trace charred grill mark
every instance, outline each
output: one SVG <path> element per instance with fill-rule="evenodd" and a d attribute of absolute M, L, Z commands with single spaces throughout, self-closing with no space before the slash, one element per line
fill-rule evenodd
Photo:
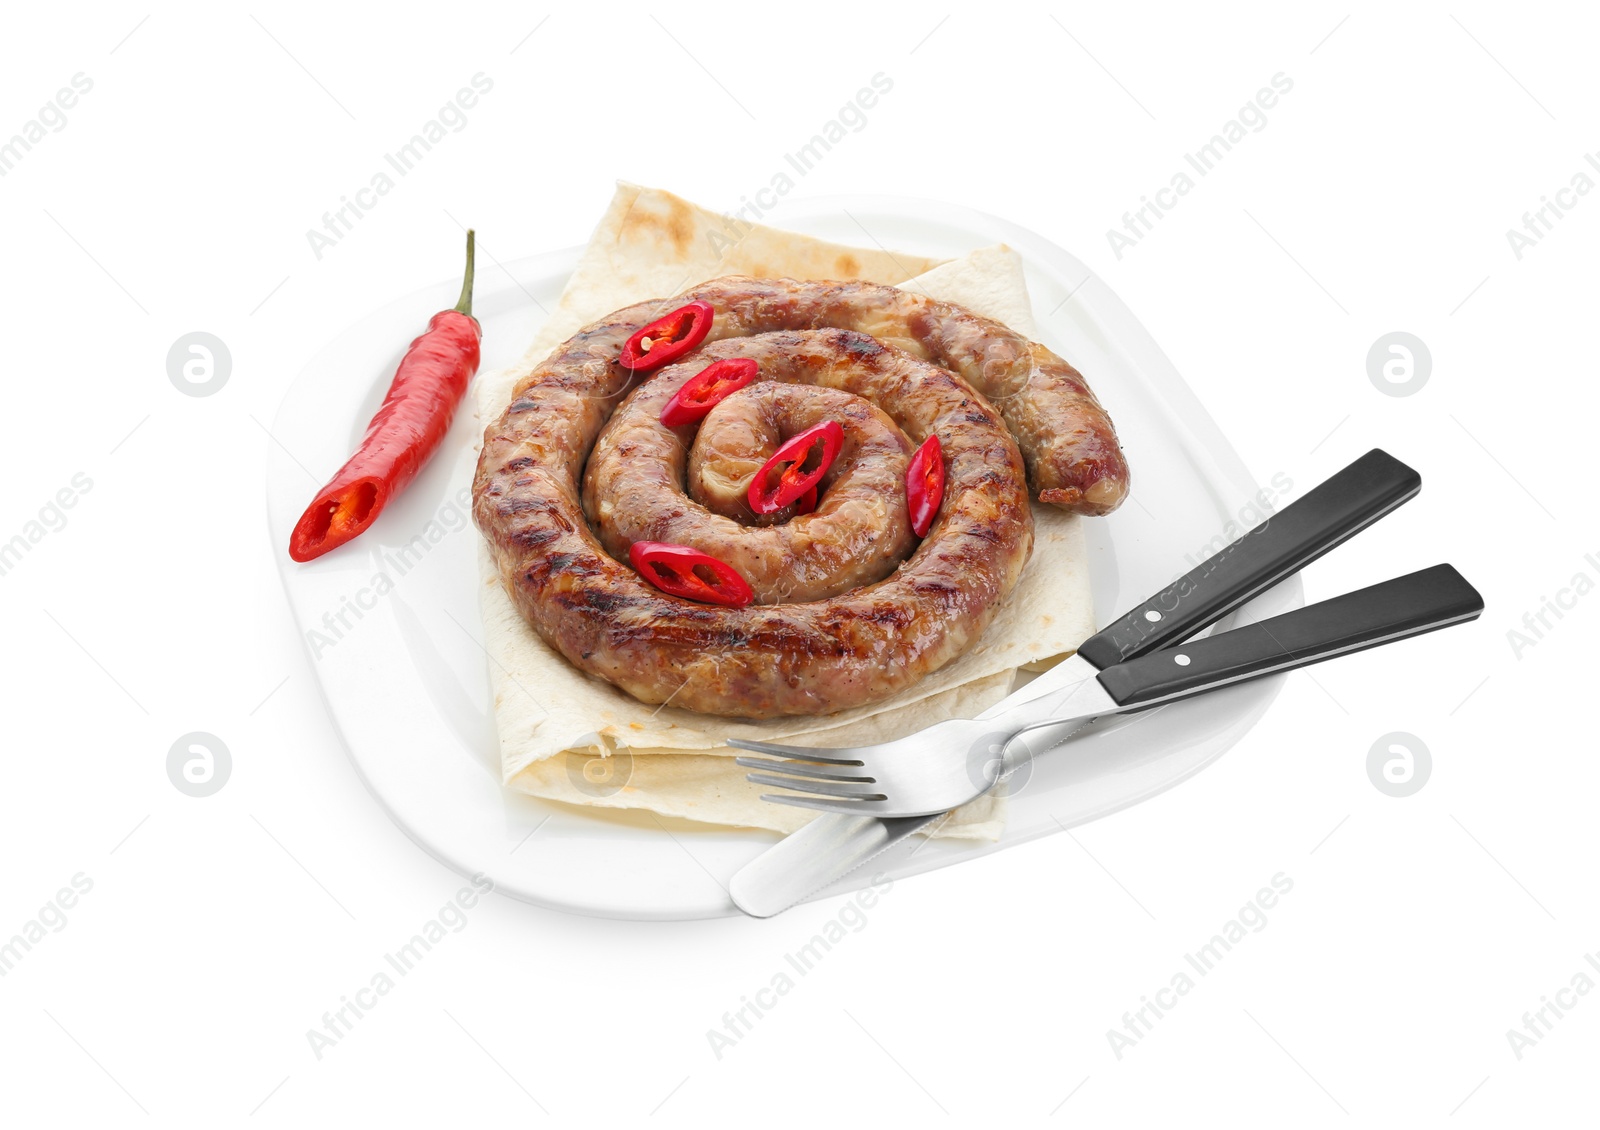
<path fill-rule="evenodd" d="M 884 628 L 899 629 L 910 625 L 916 617 L 914 612 L 902 605 L 895 605 L 880 603 L 861 609 L 848 609 L 846 613 L 851 620 Z"/>
<path fill-rule="evenodd" d="M 538 514 L 547 515 L 554 525 L 560 529 L 570 532 L 575 527 L 565 514 L 559 500 L 522 493 L 514 496 L 500 495 L 495 510 L 499 515 L 515 515 Z"/>
<path fill-rule="evenodd" d="M 996 490 L 1006 487 L 1010 481 L 1009 477 L 995 470 L 985 469 L 965 481 L 970 489 L 992 488 Z"/>
<path fill-rule="evenodd" d="M 959 532 L 967 536 L 996 545 L 1002 544 L 1006 536 L 994 525 L 981 525 L 964 526 Z"/>
<path fill-rule="evenodd" d="M 577 572 L 586 572 L 581 570 L 573 570 L 573 565 L 578 559 L 577 555 L 567 552 L 551 553 L 544 558 L 543 564 L 546 570 L 551 573 L 558 573 L 570 571 Z"/>
<path fill-rule="evenodd" d="M 532 551 L 540 550 L 564 536 L 560 530 L 547 528 L 521 531 L 511 535 L 509 540 L 520 549 Z"/>
<path fill-rule="evenodd" d="M 876 358 L 888 353 L 888 349 L 876 340 L 866 335 L 850 334 L 848 339 L 844 344 L 844 348 L 848 355 L 861 359 Z"/>
<path fill-rule="evenodd" d="M 570 608 L 596 612 L 609 616 L 619 611 L 636 607 L 651 600 L 647 597 L 640 597 L 600 587 L 585 587 L 560 594 L 560 602 Z M 591 569 L 585 576 L 600 571 Z"/>

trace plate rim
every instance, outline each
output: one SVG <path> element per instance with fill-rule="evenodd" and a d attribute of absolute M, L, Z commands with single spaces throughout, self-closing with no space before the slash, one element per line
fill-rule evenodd
<path fill-rule="evenodd" d="M 1184 413 L 1178 430 L 1201 442 L 1191 456 L 1203 453 L 1211 471 L 1244 497 L 1259 487 L 1236 449 L 1140 320 L 1101 277 L 1049 237 L 985 211 L 936 199 L 880 194 L 797 196 L 785 201 L 777 220 L 804 223 L 805 213 L 838 215 L 873 205 L 907 218 L 949 228 L 959 224 L 968 230 L 997 229 L 1027 262 L 1029 246 L 1081 268 L 1085 276 L 1079 288 L 1092 293 L 1096 306 L 1137 327 L 1135 361 L 1143 377 L 1157 386 L 1171 409 L 1175 400 Z M 289 571 L 275 562 L 281 585 L 330 722 L 362 784 L 406 836 L 434 858 L 464 876 L 482 871 L 417 829 L 375 784 L 347 732 L 305 633 Z M 729 897 L 724 905 L 654 906 L 620 905 L 603 897 L 590 900 L 507 887 L 497 882 L 497 892 L 543 908 L 594 917 L 640 921 L 685 920 L 740 916 Z M 273 416 L 273 432 L 278 430 L 302 382 L 359 327 L 409 303 L 435 293 L 453 294 L 459 284 L 448 278 L 376 305 L 321 343 L 286 389 Z M 1087 823 L 1125 810 L 1186 781 L 1218 759 L 1258 723 L 1286 681 L 1282 674 L 1256 681 L 1254 700 L 1244 712 L 1244 726 L 1211 756 L 1090 817 Z M 963 843 L 960 859 L 939 858 L 947 853 L 931 851 L 921 866 L 902 871 L 900 878 L 983 856 L 1053 833 L 1047 829 L 981 844 Z M 542 251 L 505 262 L 503 269 L 517 289 L 523 289 L 518 274 L 568 263 L 568 275 L 587 244 Z M 275 549 L 278 541 L 272 507 L 275 445 L 269 444 L 264 466 L 269 540 Z M 804 900 L 815 901 L 852 888 L 852 875 Z M 1284 585 L 1292 604 L 1303 601 L 1298 575 Z M 545 801 L 557 812 L 583 811 Z M 1127 341 L 1116 341 L 1114 346 L 1128 353 Z M 735 831 L 709 825 L 708 832 Z"/>

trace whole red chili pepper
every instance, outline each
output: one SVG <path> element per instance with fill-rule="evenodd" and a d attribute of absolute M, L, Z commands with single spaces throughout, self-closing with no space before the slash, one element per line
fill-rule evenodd
<path fill-rule="evenodd" d="M 912 457 L 907 470 L 907 492 L 910 523 L 917 537 L 926 537 L 941 504 L 944 491 L 945 473 L 941 445 L 937 435 L 930 435 Z"/>
<path fill-rule="evenodd" d="M 799 499 L 819 483 L 833 462 L 843 442 L 843 427 L 836 421 L 829 420 L 802 431 L 783 443 L 752 478 L 747 494 L 750 507 L 756 514 L 770 514 Z M 770 475 L 783 464 L 776 484 L 769 484 Z M 818 457 L 815 464 L 809 471 L 806 466 L 814 452 Z"/>
<path fill-rule="evenodd" d="M 627 339 L 617 361 L 624 369 L 642 371 L 658 368 L 678 359 L 700 344 L 708 334 L 715 314 L 714 308 L 704 301 L 694 301 L 669 313 L 637 331 Z"/>
<path fill-rule="evenodd" d="M 758 373 L 758 362 L 747 358 L 730 358 L 714 362 L 685 382 L 672 396 L 662 410 L 660 418 L 664 426 L 675 427 L 702 419 L 723 399 L 749 384 Z"/>
<path fill-rule="evenodd" d="M 470 311 L 474 276 L 474 232 L 468 231 L 465 277 L 457 306 L 433 316 L 426 331 L 412 342 L 398 368 L 385 399 L 369 425 L 357 451 L 317 495 L 290 533 L 289 554 L 294 561 L 307 562 L 353 539 L 371 525 L 387 503 L 408 485 L 440 444 L 480 360 L 481 327 Z"/>
<path fill-rule="evenodd" d="M 645 580 L 665 593 L 691 600 L 734 607 L 744 607 L 753 600 L 753 591 L 742 576 L 721 560 L 686 546 L 657 542 L 634 542 L 629 549 L 629 558 L 634 567 Z"/>

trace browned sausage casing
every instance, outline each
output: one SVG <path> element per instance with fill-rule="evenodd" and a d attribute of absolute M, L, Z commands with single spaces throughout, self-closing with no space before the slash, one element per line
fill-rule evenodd
<path fill-rule="evenodd" d="M 920 370 L 933 368 L 896 353 L 871 366 L 861 364 L 861 351 L 884 351 L 874 340 L 850 331 L 807 331 L 725 339 L 660 372 L 626 399 L 602 432 L 588 460 L 583 496 L 586 515 L 605 549 L 622 562 L 635 541 L 688 545 L 726 562 L 752 586 L 758 604 L 801 603 L 831 598 L 885 578 L 916 548 L 908 514 L 905 475 L 913 445 L 907 433 L 925 437 L 953 396 L 971 396 L 941 370 L 931 374 L 939 389 L 931 394 Z M 750 511 L 746 496 L 751 479 L 784 439 L 830 419 L 841 424 L 845 441 L 824 480 L 817 513 L 796 520 L 793 505 L 765 518 Z M 763 380 L 723 400 L 697 427 L 667 428 L 660 423 L 661 410 L 680 385 L 711 361 L 734 356 L 755 359 Z"/>
<path fill-rule="evenodd" d="M 952 659 L 978 638 L 1019 578 L 1033 545 L 1028 477 L 1046 500 L 1090 513 L 1111 509 L 1126 491 L 1127 471 L 1108 420 L 1076 372 L 1048 351 L 958 307 L 875 284 L 729 278 L 712 281 L 680 297 L 631 306 L 581 330 L 518 384 L 507 412 L 487 430 L 474 486 L 474 512 L 516 607 L 544 639 L 580 669 L 610 681 L 645 702 L 745 718 L 828 713 L 886 699 Z M 839 419 L 847 436 L 816 513 L 757 527 L 739 507 L 740 486 L 781 440 L 820 418 Z M 736 609 L 687 602 L 654 589 L 623 562 L 635 539 L 690 544 L 735 565 L 767 602 Z M 615 363 L 624 340 L 665 311 L 697 299 L 716 309 L 710 338 L 695 352 L 641 381 Z M 714 359 L 749 356 L 760 364 L 760 381 L 723 402 L 698 426 L 670 429 L 659 423 L 660 407 L 677 387 Z M 907 532 L 903 476 L 906 454 L 933 433 L 940 437 L 946 466 L 946 496 L 933 527 L 919 545 Z M 741 433 L 752 447 L 740 464 Z"/>

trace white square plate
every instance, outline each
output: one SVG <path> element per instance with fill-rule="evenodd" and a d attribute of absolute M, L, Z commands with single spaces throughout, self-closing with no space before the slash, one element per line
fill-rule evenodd
<path fill-rule="evenodd" d="M 477 531 L 470 525 L 468 496 L 480 423 L 464 408 L 430 466 L 360 539 L 309 564 L 294 564 L 281 547 L 309 499 L 354 450 L 408 342 L 436 311 L 453 305 L 460 282 L 449 280 L 398 301 L 355 324 L 314 358 L 286 395 L 276 418 L 266 468 L 269 520 L 286 592 L 332 714 L 359 773 L 399 826 L 431 854 L 465 874 L 485 874 L 501 892 L 551 908 L 626 919 L 689 919 L 737 914 L 725 886 L 732 873 L 778 839 L 773 833 L 702 825 L 641 812 L 573 808 L 503 789 L 478 610 Z M 1076 258 L 1036 234 L 982 213 L 938 203 L 880 196 L 785 201 L 781 226 L 843 243 L 860 242 L 863 227 L 886 247 L 950 258 L 1002 241 L 1021 253 L 1042 341 L 1081 369 L 1114 418 L 1134 473 L 1132 499 L 1111 517 L 1087 521 L 1096 621 L 1101 624 L 1160 589 L 1220 545 L 1257 490 L 1233 449 L 1130 310 Z M 1107 815 L 1167 789 L 1215 760 L 1259 719 L 1283 682 L 1278 675 L 1137 716 L 1098 723 L 1033 765 L 1030 778 L 1013 789 L 1007 832 L 996 844 L 917 840 L 888 854 L 818 897 L 863 885 L 869 872 L 903 877 L 996 851 Z M 571 248 L 480 271 L 474 306 L 484 330 L 483 370 L 514 362 L 559 297 L 581 249 Z M 1296 577 L 1262 595 L 1218 626 L 1224 629 L 1299 607 L 1303 593 Z"/>

